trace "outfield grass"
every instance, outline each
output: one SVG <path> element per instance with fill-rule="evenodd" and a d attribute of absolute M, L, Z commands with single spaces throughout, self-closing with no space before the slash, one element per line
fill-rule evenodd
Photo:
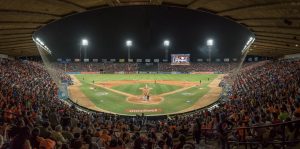
<path fill-rule="evenodd" d="M 196 102 L 204 95 L 209 91 L 209 87 L 207 86 L 211 81 L 217 77 L 217 75 L 213 74 L 198 75 L 186 74 L 81 74 L 75 76 L 81 81 L 82 85 L 81 84 L 80 88 L 85 95 L 97 106 L 102 109 L 113 112 L 122 114 L 134 115 L 138 113 L 132 113 L 128 112 L 128 109 L 150 109 L 157 108 L 162 109 L 162 112 L 150 113 L 145 112 L 146 115 L 159 114 L 165 114 L 172 113 L 183 110 L 191 106 Z M 201 80 L 202 84 L 199 86 L 193 87 L 187 90 L 164 96 L 164 100 L 160 104 L 152 105 L 136 104 L 130 103 L 126 101 L 126 96 L 112 92 L 106 89 L 95 86 L 93 86 L 97 89 L 91 89 L 93 81 L 98 82 L 115 81 L 118 80 L 170 80 L 185 81 L 198 82 Z M 142 87 L 146 84 L 142 83 L 137 84 L 132 84 L 116 86 L 113 88 L 120 90 L 124 92 L 131 93 L 136 95 L 140 95 L 140 90 L 136 90 L 140 87 Z M 156 90 L 156 94 L 171 91 L 181 87 L 161 84 L 157 86 L 153 86 L 153 89 Z"/>

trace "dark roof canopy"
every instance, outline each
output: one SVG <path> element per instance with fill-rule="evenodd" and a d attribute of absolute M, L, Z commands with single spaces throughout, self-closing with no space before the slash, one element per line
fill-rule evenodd
<path fill-rule="evenodd" d="M 269 56 L 280 56 L 288 54 L 300 53 L 300 0 L 232 0 L 228 1 L 220 0 L 25 0 L 0 0 L 0 53 L 7 54 L 13 56 L 39 55 L 37 49 L 32 39 L 32 34 L 38 29 L 51 22 L 70 15 L 90 10 L 108 7 L 114 7 L 128 5 L 161 5 L 181 7 L 190 9 L 207 11 L 233 20 L 249 28 L 256 35 L 256 40 L 251 48 L 250 54 L 254 55 Z"/>

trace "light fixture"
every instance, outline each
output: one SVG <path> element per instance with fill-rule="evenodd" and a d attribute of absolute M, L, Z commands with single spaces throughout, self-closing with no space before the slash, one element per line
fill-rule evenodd
<path fill-rule="evenodd" d="M 82 39 L 82 46 L 87 46 L 88 44 L 88 40 L 86 39 Z"/>
<path fill-rule="evenodd" d="M 170 45 L 170 41 L 169 40 L 165 40 L 164 42 L 164 46 L 168 47 Z"/>
<path fill-rule="evenodd" d="M 213 39 L 208 39 L 207 42 L 207 46 L 212 46 L 213 44 Z"/>
<path fill-rule="evenodd" d="M 131 40 L 127 40 L 126 42 L 126 46 L 130 47 L 131 45 L 132 47 L 132 41 Z"/>

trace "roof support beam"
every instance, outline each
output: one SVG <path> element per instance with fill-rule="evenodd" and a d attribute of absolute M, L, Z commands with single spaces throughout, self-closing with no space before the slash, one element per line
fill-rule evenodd
<path fill-rule="evenodd" d="M 296 35 L 285 34 L 279 33 L 270 32 L 260 31 L 255 31 L 255 35 L 262 35 L 276 37 L 290 39 L 298 39 L 299 41 L 300 37 L 300 36 Z"/>
<path fill-rule="evenodd" d="M 50 16 L 56 19 L 58 19 L 62 17 L 54 14 L 53 14 L 41 12 L 28 11 L 18 10 L 7 10 L 1 9 L 0 12 L 4 12 L 6 13 L 10 12 L 15 13 L 19 13 L 25 15 L 23 14 L 30 15 L 39 15 L 44 16 L 42 15 L 46 16 Z"/>
<path fill-rule="evenodd" d="M 256 40 L 266 40 L 279 42 L 283 43 L 296 44 L 300 44 L 300 41 L 293 40 L 291 39 L 274 37 L 270 36 L 257 35 L 255 36 Z"/>
<path fill-rule="evenodd" d="M 253 30 L 254 33 L 268 33 L 276 35 L 280 35 L 288 37 L 289 35 L 290 37 L 294 37 L 297 36 L 295 37 L 299 36 L 300 38 L 300 35 L 291 33 L 286 33 L 274 31 L 257 31 Z"/>
<path fill-rule="evenodd" d="M 87 9 L 73 2 L 64 0 L 46 0 L 46 2 L 50 3 L 54 3 L 60 5 L 68 7 L 72 9 L 76 10 L 76 12 L 82 12 L 86 10 Z"/>
<path fill-rule="evenodd" d="M 254 11 L 258 9 L 264 9 L 266 10 L 270 8 L 279 7 L 283 7 L 287 5 L 289 6 L 293 6 L 294 3 L 298 3 L 296 2 L 291 1 L 289 0 L 284 1 L 286 2 L 278 1 L 280 2 L 276 1 L 278 2 L 272 2 L 261 4 L 257 5 L 259 4 L 250 5 L 242 7 L 234 8 L 222 11 L 216 14 L 223 16 L 226 15 L 234 14 L 232 13 L 238 13 L 242 11 Z"/>
<path fill-rule="evenodd" d="M 105 0 L 105 1 L 108 5 L 113 7 L 116 6 L 120 5 L 122 3 L 118 0 Z"/>
<path fill-rule="evenodd" d="M 192 9 L 198 9 L 200 5 L 204 5 L 212 1 L 213 0 L 193 0 L 187 7 L 187 8 Z"/>
<path fill-rule="evenodd" d="M 12 45 L 17 44 L 30 43 L 34 42 L 31 40 L 25 39 L 27 40 L 22 40 L 12 41 L 8 41 L 4 42 L 0 41 L 0 46 L 3 45 L 9 45 L 14 44 Z"/>
<path fill-rule="evenodd" d="M 21 22 L 23 23 L 17 22 L 12 23 L 6 22 L 0 22 L 0 27 L 1 31 L 3 29 L 15 29 L 19 28 L 30 29 L 34 29 L 39 27 L 40 26 L 41 26 L 45 24 L 37 23 L 27 23 Z"/>
<path fill-rule="evenodd" d="M 149 0 L 149 1 L 151 4 L 160 5 L 162 4 L 162 0 Z"/>
<path fill-rule="evenodd" d="M 23 47 L 30 46 L 28 47 L 33 47 L 37 46 L 33 43 L 25 43 L 23 44 L 18 44 L 12 45 L 0 46 L 0 49 L 5 49 L 12 48 Z"/>
<path fill-rule="evenodd" d="M 11 42 L 16 41 L 27 41 L 25 40 L 30 41 L 32 41 L 32 38 L 28 36 L 28 37 L 14 38 L 1 39 L 0 42 L 0 44 L 3 43 Z"/>
<path fill-rule="evenodd" d="M 297 51 L 300 51 L 300 48 L 299 47 L 295 47 L 282 45 L 275 44 L 266 42 L 260 42 L 256 41 L 254 45 L 255 47 L 255 45 L 258 46 L 265 46 L 275 48 L 280 48 L 287 49 L 287 48 L 292 50 L 295 51 L 293 50 Z"/>
<path fill-rule="evenodd" d="M 251 21 L 265 21 L 263 20 L 270 21 L 280 21 L 284 19 L 293 20 L 300 20 L 300 17 L 273 17 L 275 18 L 269 17 L 270 18 L 266 17 L 264 18 L 251 18 L 243 19 L 239 19 L 235 20 L 238 22 Z"/>
<path fill-rule="evenodd" d="M 7 39 L 17 39 L 26 37 L 30 37 L 31 39 L 32 35 L 33 34 L 12 34 L 14 35 L 10 35 L 0 36 L 1 41 L 2 40 Z"/>
<path fill-rule="evenodd" d="M 0 30 L 0 36 L 4 35 L 8 35 L 23 34 L 28 34 L 28 33 L 32 34 L 34 31 L 34 29 L 12 29 L 10 30 Z"/>

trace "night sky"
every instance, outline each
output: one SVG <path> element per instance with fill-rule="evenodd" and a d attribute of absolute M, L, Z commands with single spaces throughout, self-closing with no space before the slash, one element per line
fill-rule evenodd
<path fill-rule="evenodd" d="M 214 39 L 215 44 L 212 49 L 212 58 L 236 58 L 240 57 L 241 51 L 248 39 L 253 34 L 244 27 L 230 20 L 208 13 L 200 11 L 196 11 L 180 8 L 160 6 L 126 6 L 122 7 L 117 7 L 100 9 L 70 16 L 55 22 L 49 24 L 36 32 L 35 37 L 39 37 L 52 50 L 54 58 L 79 58 L 79 51 L 82 37 L 89 40 L 89 44 L 87 48 L 87 52 L 88 58 L 108 58 L 106 59 L 115 58 L 127 58 L 127 48 L 125 45 L 125 41 L 130 38 L 133 42 L 131 57 L 135 59 L 138 58 L 164 58 L 164 49 L 163 42 L 166 38 L 171 42 L 169 54 L 181 53 L 182 54 L 191 54 L 192 59 L 208 57 L 208 49 L 206 45 L 206 40 L 210 38 Z"/>

